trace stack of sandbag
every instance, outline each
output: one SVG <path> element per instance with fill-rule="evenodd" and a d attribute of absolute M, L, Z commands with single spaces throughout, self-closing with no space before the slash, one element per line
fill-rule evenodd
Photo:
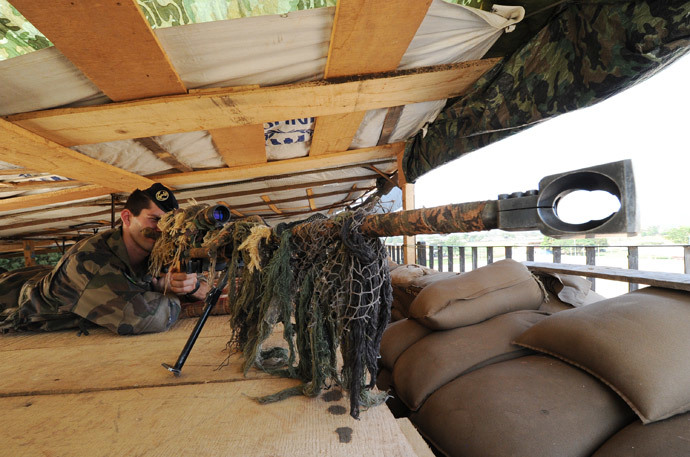
<path fill-rule="evenodd" d="M 415 264 L 398 265 L 393 262 L 389 262 L 391 281 L 393 292 L 393 300 L 391 312 L 391 321 L 397 321 L 408 317 L 410 305 L 419 292 L 431 283 L 459 275 L 461 273 L 447 272 L 439 272 L 421 265 Z"/>
<path fill-rule="evenodd" d="M 545 292 L 539 283 L 522 264 L 508 259 L 462 274 L 432 282 L 415 297 L 409 307 L 409 318 L 392 323 L 384 334 L 381 345 L 381 368 L 378 378 L 379 389 L 393 389 L 394 399 L 389 403 L 400 415 L 407 411 L 416 411 L 430 395 L 449 381 L 491 363 L 522 356 L 531 352 L 510 343 L 511 341 L 536 322 L 547 317 L 548 313 L 536 311 L 544 300 Z"/>
<path fill-rule="evenodd" d="M 543 304 L 540 284 L 517 262 L 503 261 L 428 287 L 410 304 L 410 319 L 391 324 L 381 343 L 381 388 L 389 387 L 400 409 L 405 408 L 422 434 L 442 453 L 451 456 L 513 455 L 518 456 L 690 456 L 690 393 L 690 293 L 650 288 L 593 303 L 587 284 L 570 278 L 558 278 L 561 286 L 544 284 L 552 298 L 568 306 L 547 312 L 538 310 Z M 558 293 L 570 286 L 564 297 L 575 304 L 563 302 Z"/>

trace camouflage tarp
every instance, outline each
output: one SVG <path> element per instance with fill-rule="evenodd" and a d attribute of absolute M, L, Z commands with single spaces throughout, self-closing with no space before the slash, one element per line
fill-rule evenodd
<path fill-rule="evenodd" d="M 478 81 L 468 95 L 450 102 L 424 135 L 420 134 L 408 141 L 403 160 L 403 171 L 409 183 L 430 170 L 470 152 L 511 135 L 537 123 L 567 112 L 595 104 L 650 76 L 690 50 L 690 1 L 670 1 L 580 2 L 565 5 L 538 34 L 513 55 L 490 71 Z"/>

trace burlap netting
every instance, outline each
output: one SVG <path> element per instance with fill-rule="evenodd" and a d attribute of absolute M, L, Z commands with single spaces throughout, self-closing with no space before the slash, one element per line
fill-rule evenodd
<path fill-rule="evenodd" d="M 613 388 L 635 411 L 644 423 L 661 420 L 690 410 L 690 339 L 687 334 L 690 327 L 690 293 L 654 288 L 648 288 L 579 308 L 557 313 L 530 328 L 515 340 L 516 344 L 542 352 L 554 355 L 593 374 Z"/>
<path fill-rule="evenodd" d="M 591 457 L 685 457 L 690 456 L 690 412 L 651 424 L 643 425 L 641 421 L 636 421 L 621 430 L 608 440 Z"/>
<path fill-rule="evenodd" d="M 477 324 L 444 331 L 437 331 L 425 336 L 412 345 L 399 356 L 393 370 L 393 383 L 396 394 L 412 411 L 417 410 L 430 395 L 447 383 L 460 376 L 487 365 L 527 355 L 533 352 L 510 343 L 519 335 L 532 325 L 547 317 L 546 313 L 529 310 L 524 310 L 501 315 Z"/>
<path fill-rule="evenodd" d="M 591 455 L 603 442 L 634 419 L 634 414 L 616 394 L 592 376 L 557 359 L 541 355 L 533 355 L 490 365 L 460 377 L 435 392 L 411 418 L 427 438 L 446 455 L 479 456 L 500 456 L 559 457 Z"/>
<path fill-rule="evenodd" d="M 457 276 L 435 282 L 423 289 L 410 305 L 410 316 L 428 328 L 435 330 L 445 330 L 478 323 L 500 314 L 518 310 L 537 309 L 545 299 L 543 288 L 525 266 L 511 259 L 506 259 Z"/>

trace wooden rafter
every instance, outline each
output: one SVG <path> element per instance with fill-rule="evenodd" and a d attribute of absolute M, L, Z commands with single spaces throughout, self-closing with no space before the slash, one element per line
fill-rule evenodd
<path fill-rule="evenodd" d="M 422 0 L 410 2 L 398 2 L 374 0 L 341 0 L 337 4 L 328 57 L 324 75 L 326 79 L 339 77 L 392 71 L 396 69 L 428 10 L 432 0 Z M 365 111 L 345 114 L 317 117 L 310 155 L 316 155 L 347 150 L 363 119 Z"/>
<path fill-rule="evenodd" d="M 193 171 L 193 169 L 180 161 L 173 155 L 162 147 L 158 142 L 151 138 L 137 138 L 135 141 L 153 153 L 158 158 L 168 164 L 173 168 L 183 172 Z"/>
<path fill-rule="evenodd" d="M 31 0 L 12 0 L 12 4 L 77 67 L 112 100 L 119 101 L 187 93 L 185 88 L 139 8 L 135 0 L 110 0 L 97 2 L 90 0 L 52 0 L 48 2 Z"/>
<path fill-rule="evenodd" d="M 76 200 L 92 198 L 103 196 L 111 192 L 109 189 L 96 185 L 86 185 L 84 186 L 37 194 L 0 199 L 0 212 L 54 204 L 58 204 L 64 202 L 71 202 Z"/>
<path fill-rule="evenodd" d="M 260 164 L 191 172 L 185 173 L 153 176 L 152 178 L 170 187 L 174 187 L 204 182 L 214 182 L 250 179 L 254 177 L 272 176 L 297 171 L 326 169 L 346 164 L 357 164 L 379 159 L 396 157 L 404 149 L 404 143 L 396 143 L 387 145 L 349 151 L 338 154 L 329 154 L 321 156 L 290 159 Z"/>
<path fill-rule="evenodd" d="M 262 195 L 261 198 L 275 214 L 282 214 L 282 212 L 280 209 L 279 210 L 275 204 L 273 204 L 269 196 L 265 195 Z"/>
<path fill-rule="evenodd" d="M 87 182 L 99 182 L 103 188 L 109 189 L 106 194 L 112 191 L 124 191 L 129 192 L 139 187 L 147 188 L 154 183 L 149 179 L 102 162 L 72 150 L 2 119 L 0 119 L 0 160 L 10 163 L 41 171 L 53 173 L 57 175 Z"/>
<path fill-rule="evenodd" d="M 312 188 L 307 188 L 309 189 L 306 189 L 307 198 L 311 209 L 315 211 L 316 207 L 314 200 L 314 193 Z"/>
<path fill-rule="evenodd" d="M 386 114 L 379 139 L 376 145 L 380 145 L 388 143 L 392 135 L 403 112 L 404 106 L 398 106 L 389 108 Z"/>
<path fill-rule="evenodd" d="M 436 66 L 372 76 L 355 77 L 339 82 L 314 81 L 296 84 L 238 91 L 232 90 L 221 91 L 213 90 L 207 94 L 199 93 L 87 107 L 55 109 L 14 115 L 5 118 L 15 124 L 65 146 L 156 136 L 164 134 L 203 130 L 268 122 L 278 119 L 290 119 L 362 111 L 459 96 L 466 92 L 477 79 L 497 63 L 498 58 Z"/>
<path fill-rule="evenodd" d="M 69 187 L 75 187 L 84 185 L 84 183 L 79 181 L 69 180 L 54 181 L 33 181 L 11 182 L 0 182 L 0 190 L 5 191 L 23 191 L 58 188 Z"/>

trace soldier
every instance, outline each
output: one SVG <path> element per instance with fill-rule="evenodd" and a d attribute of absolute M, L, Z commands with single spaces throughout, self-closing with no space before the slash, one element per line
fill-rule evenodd
<path fill-rule="evenodd" d="M 156 230 L 158 221 L 167 212 L 179 207 L 172 192 L 161 184 L 155 184 L 144 191 L 137 189 L 130 195 L 121 214 L 122 225 L 80 241 L 67 251 L 55 267 L 35 267 L 5 274 L 0 277 L 0 324 L 1 330 L 54 330 L 77 327 L 85 330 L 86 320 L 122 335 L 165 331 L 177 320 L 181 309 L 180 299 L 191 301 L 202 300 L 208 289 L 206 282 L 195 274 L 170 273 L 160 278 L 153 278 L 147 273 L 149 256 L 155 241 L 141 233 L 147 227 Z"/>

